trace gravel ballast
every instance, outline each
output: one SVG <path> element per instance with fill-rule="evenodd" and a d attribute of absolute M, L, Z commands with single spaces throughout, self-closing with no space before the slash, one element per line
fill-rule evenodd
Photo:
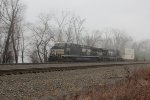
<path fill-rule="evenodd" d="M 143 65 L 137 65 L 123 66 L 109 67 L 105 67 L 89 69 L 76 70 L 68 71 L 50 72 L 44 73 L 28 74 L 16 75 L 0 76 L 0 99 L 3 100 L 54 100 L 58 97 L 60 96 L 67 95 L 67 94 L 82 90 L 83 88 L 97 84 L 106 84 L 113 83 L 118 80 L 119 80 L 127 75 L 127 70 L 125 69 L 129 69 L 131 71 L 138 70 L 136 69 L 143 68 L 150 68 L 150 66 L 145 64 Z"/>

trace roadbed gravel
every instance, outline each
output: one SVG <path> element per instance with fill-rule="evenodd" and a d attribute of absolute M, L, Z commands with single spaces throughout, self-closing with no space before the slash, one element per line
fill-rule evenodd
<path fill-rule="evenodd" d="M 105 67 L 89 69 L 76 70 L 68 71 L 48 72 L 44 73 L 28 74 L 4 76 L 0 76 L 0 100 L 57 100 L 56 98 L 61 96 L 76 92 L 82 90 L 83 88 L 97 84 L 108 84 L 116 82 L 116 81 L 121 79 L 127 75 L 127 69 L 132 72 L 140 68 L 142 69 L 145 68 L 150 68 L 150 65 L 149 65 L 143 64 L 145 65 L 133 65 L 123 66 L 109 67 Z"/>

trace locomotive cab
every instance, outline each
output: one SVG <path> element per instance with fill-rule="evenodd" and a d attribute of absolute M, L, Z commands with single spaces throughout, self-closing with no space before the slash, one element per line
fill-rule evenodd
<path fill-rule="evenodd" d="M 52 47 L 50 52 L 49 61 L 56 61 L 61 60 L 62 54 L 63 56 L 65 52 L 64 47 L 65 49 L 65 44 L 61 43 L 58 43 L 56 44 Z"/>

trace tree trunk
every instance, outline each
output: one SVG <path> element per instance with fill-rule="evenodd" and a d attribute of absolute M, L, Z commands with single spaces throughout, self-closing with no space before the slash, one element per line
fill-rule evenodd
<path fill-rule="evenodd" d="M 14 33 L 12 33 L 12 36 L 13 48 L 15 56 L 15 62 L 17 65 L 18 61 L 18 56 L 17 52 L 16 47 L 14 36 Z M 13 28 L 13 30 L 14 30 L 14 29 Z"/>
<path fill-rule="evenodd" d="M 3 54 L 3 61 L 2 62 L 3 64 L 8 62 L 8 57 L 9 59 L 8 54 L 9 45 L 11 34 L 12 36 L 12 30 L 13 22 L 11 22 L 11 25 L 10 25 L 7 38 L 4 51 Z"/>
<path fill-rule="evenodd" d="M 38 53 L 37 51 L 38 54 L 38 58 L 39 57 L 41 63 L 43 63 L 42 59 L 40 55 L 40 50 L 38 45 L 37 48 Z"/>

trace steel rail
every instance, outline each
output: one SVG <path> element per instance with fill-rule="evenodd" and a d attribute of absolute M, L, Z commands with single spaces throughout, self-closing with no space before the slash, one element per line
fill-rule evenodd
<path fill-rule="evenodd" d="M 9 66 L 10 66 L 7 70 L 7 65 L 0 65 L 0 76 L 9 75 L 25 74 L 28 73 L 42 73 L 47 72 L 62 71 L 72 70 L 85 69 L 93 68 L 108 67 L 118 66 L 133 65 L 146 64 L 150 64 L 150 62 L 115 62 L 111 63 L 92 63 L 94 64 L 90 63 L 82 63 L 84 64 L 80 63 L 81 64 L 77 63 L 70 63 L 72 64 L 68 63 L 63 65 L 65 66 L 61 67 L 62 64 L 58 63 L 60 64 L 51 64 L 47 63 L 49 66 L 48 67 L 42 67 L 44 66 L 38 67 L 35 66 L 40 64 L 17 64 L 19 65 L 14 64 L 12 65 L 13 67 L 17 66 L 21 66 L 20 67 L 12 68 L 11 67 L 10 63 Z M 35 67 L 30 67 L 26 68 L 28 65 L 32 65 Z M 21 65 L 26 65 L 24 69 L 23 67 L 22 69 Z M 55 65 L 58 65 L 54 67 L 53 67 Z M 52 66 L 50 66 L 50 65 L 54 65 Z M 4 68 L 1 67 L 3 66 Z"/>

